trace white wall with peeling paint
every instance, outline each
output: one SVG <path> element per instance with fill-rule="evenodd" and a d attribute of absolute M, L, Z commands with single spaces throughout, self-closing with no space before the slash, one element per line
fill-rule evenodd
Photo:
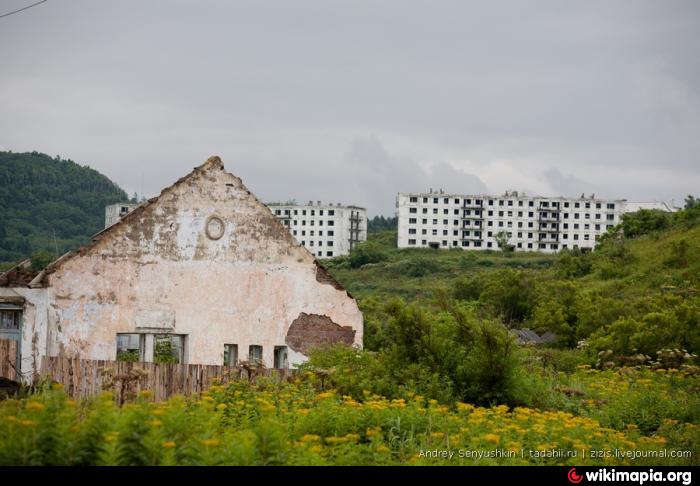
<path fill-rule="evenodd" d="M 224 344 L 238 344 L 239 359 L 246 359 L 249 345 L 262 345 L 265 366 L 272 367 L 274 346 L 286 346 L 285 338 L 290 325 L 302 313 L 328 316 L 337 326 L 349 326 L 355 331 L 353 343 L 361 347 L 363 334 L 362 315 L 354 299 L 342 288 L 317 276 L 318 266 L 313 256 L 298 244 L 272 213 L 245 188 L 240 179 L 226 172 L 220 160 L 216 156 L 122 220 L 99 235 L 95 242 L 75 255 L 47 268 L 43 289 L 22 289 L 27 303 L 22 350 L 22 369 L 32 371 L 43 354 L 98 359 L 116 359 L 116 333 L 158 332 L 186 335 L 186 363 L 223 364 Z M 205 223 L 212 214 L 224 221 L 224 235 L 217 241 L 206 236 Z M 304 355 L 289 348 L 290 366 L 306 359 Z"/>

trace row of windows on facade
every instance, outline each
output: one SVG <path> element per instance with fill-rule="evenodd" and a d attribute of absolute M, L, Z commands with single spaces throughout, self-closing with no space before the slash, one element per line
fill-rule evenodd
<path fill-rule="evenodd" d="M 559 223 L 555 222 L 540 222 L 538 227 L 542 229 L 551 229 L 557 231 L 559 230 Z M 562 230 L 579 230 L 581 226 L 578 222 L 570 225 L 569 223 L 562 223 Z M 473 226 L 478 228 L 482 227 L 481 221 L 463 221 L 462 227 L 468 227 Z M 513 221 L 506 221 L 504 226 L 504 221 L 498 221 L 496 226 L 500 228 L 506 227 L 513 228 Z M 601 231 L 603 225 L 599 224 L 593 224 L 595 231 Z M 409 224 L 418 224 L 416 218 L 409 218 Z M 583 226 L 583 230 L 590 230 L 591 225 L 586 222 Z M 449 220 L 443 219 L 441 225 L 445 226 L 449 225 Z M 428 219 L 421 219 L 421 225 L 428 225 Z M 432 225 L 439 225 L 439 219 L 432 219 Z M 527 222 L 527 228 L 534 228 L 534 222 Z M 523 222 L 517 222 L 517 228 L 524 228 Z M 453 226 L 459 226 L 459 220 L 453 220 Z M 487 227 L 493 227 L 493 221 L 487 221 Z M 409 228 L 409 234 L 415 234 L 415 228 Z M 605 227 L 606 231 L 614 226 L 607 223 Z M 424 235 L 426 230 L 424 229 Z"/>
<path fill-rule="evenodd" d="M 559 240 L 559 234 L 555 233 L 538 233 L 538 237 L 540 240 L 545 239 L 552 239 Z M 477 238 L 481 239 L 482 235 L 481 231 L 475 231 L 473 236 L 470 231 L 462 231 L 462 238 Z M 591 235 L 587 234 L 581 235 L 577 234 L 573 234 L 571 239 L 578 241 L 580 235 L 584 241 L 589 241 L 591 238 L 598 239 L 599 235 Z M 563 233 L 561 239 L 565 240 L 569 240 L 569 234 Z M 534 239 L 534 233 L 527 233 L 527 239 Z M 438 230 L 432 230 L 431 236 L 438 236 Z M 453 237 L 459 237 L 459 231 L 453 230 Z M 517 232 L 517 238 L 523 239 L 523 232 Z M 448 236 L 448 230 L 442 230 L 442 236 Z M 409 235 L 415 235 L 417 234 L 415 230 L 409 230 Z M 487 237 L 492 238 L 493 236 L 492 232 L 488 232 Z M 512 238 L 513 233 L 509 232 L 507 234 L 509 238 Z M 427 235 L 426 230 L 422 230 L 422 235 Z M 409 239 L 409 245 L 411 241 L 415 241 Z"/>
<path fill-rule="evenodd" d="M 326 225 L 329 226 L 334 226 L 334 220 L 328 220 Z M 290 220 L 283 220 L 283 224 L 288 227 L 290 226 Z M 298 221 L 296 220 L 292 220 L 292 222 L 291 226 L 296 226 L 298 225 Z M 309 226 L 315 226 L 315 220 L 309 220 Z M 323 226 L 324 224 L 324 220 L 318 220 L 318 226 Z M 307 220 L 301 220 L 301 226 L 306 226 Z"/>
<path fill-rule="evenodd" d="M 570 207 L 579 208 L 583 207 L 587 209 L 594 207 L 598 210 L 602 208 L 603 203 L 599 202 L 592 203 L 590 202 L 573 202 L 565 201 L 560 204 L 560 201 L 540 201 L 539 206 L 544 208 L 553 207 L 551 208 Z M 454 198 L 453 203 L 457 205 L 463 204 L 468 205 L 483 206 L 484 199 L 466 199 Z M 514 200 L 510 199 L 506 200 L 487 199 L 487 206 L 514 206 Z M 421 202 L 427 204 L 432 200 L 432 204 L 439 204 L 441 199 L 443 204 L 450 204 L 450 198 L 433 198 L 423 197 Z M 418 203 L 419 197 L 413 196 L 409 198 L 409 203 Z M 605 203 L 607 209 L 615 209 L 615 203 Z M 535 207 L 535 201 L 533 200 L 528 200 L 527 207 Z M 524 200 L 518 200 L 517 207 L 524 207 Z"/>
<path fill-rule="evenodd" d="M 314 247 L 316 242 L 313 240 L 302 240 L 301 242 L 302 246 L 305 246 Z M 333 247 L 333 241 L 326 241 L 326 246 L 329 247 Z M 323 241 L 319 240 L 317 242 L 319 244 L 315 245 L 320 247 L 323 246 Z"/>
<path fill-rule="evenodd" d="M 475 230 L 472 236 L 471 231 L 462 231 L 462 238 L 477 238 L 481 239 L 483 233 Z M 547 232 L 548 233 L 538 233 L 538 237 L 540 240 L 548 238 L 559 240 L 559 234 Z M 597 239 L 600 235 L 592 235 L 586 234 L 582 235 L 577 234 L 573 234 L 571 239 L 577 241 L 581 235 L 586 242 L 592 238 Z M 570 235 L 564 232 L 561 239 L 568 240 Z M 409 235 L 415 235 L 417 234 L 415 229 L 409 229 Z M 451 235 L 459 238 L 459 231 L 454 230 Z M 534 233 L 527 233 L 527 239 L 534 239 Z M 432 236 L 438 236 L 438 230 L 433 229 L 431 233 Z M 448 230 L 442 230 L 442 236 L 449 236 Z M 516 237 L 522 239 L 524 233 L 518 232 Z M 487 232 L 487 237 L 493 238 L 493 232 Z M 508 232 L 507 234 L 508 238 L 512 238 L 514 233 Z M 422 230 L 421 235 L 427 235 L 427 230 Z"/>
<path fill-rule="evenodd" d="M 334 231 L 333 230 L 329 230 L 326 232 L 326 236 L 331 237 L 335 236 L 334 235 Z M 301 237 L 302 236 L 306 236 L 307 234 L 306 230 L 300 230 Z M 309 232 L 309 236 L 316 236 L 315 234 L 315 230 L 310 230 Z M 324 236 L 324 234 L 323 230 L 319 230 L 318 232 L 318 236 Z M 294 236 L 297 236 L 298 232 L 297 230 L 293 230 L 292 232 Z"/>
<path fill-rule="evenodd" d="M 133 361 L 180 364 L 185 362 L 184 353 L 186 335 L 130 333 L 117 334 L 117 361 Z M 223 366 L 237 366 L 239 363 L 238 344 L 225 344 L 223 351 Z M 274 346 L 273 364 L 275 368 L 288 368 L 288 352 L 286 346 Z M 250 345 L 248 349 L 248 361 L 252 363 L 263 364 L 263 345 Z"/>
<path fill-rule="evenodd" d="M 276 208 L 275 215 L 280 216 L 282 215 L 289 216 L 293 213 L 293 215 L 298 215 L 300 210 L 303 217 L 307 215 L 307 210 L 305 209 L 299 210 L 297 209 L 292 210 L 288 209 L 281 210 Z M 330 208 L 327 212 L 327 216 L 335 216 L 335 210 L 330 210 Z M 315 216 L 317 210 L 312 209 L 308 211 L 310 216 Z M 318 213 L 319 216 L 324 216 L 324 210 L 319 208 Z"/>
<path fill-rule="evenodd" d="M 462 247 L 466 247 L 483 248 L 482 241 L 471 241 L 465 240 L 460 242 Z M 559 250 L 559 243 L 541 243 L 541 242 L 536 244 L 538 249 L 544 249 Z M 518 242 L 516 246 L 520 249 L 524 248 L 533 249 L 535 248 L 534 243 L 528 242 L 525 247 L 523 242 Z M 415 246 L 417 243 L 415 239 L 408 239 L 408 245 Z M 448 240 L 441 240 L 441 247 L 448 247 Z M 494 244 L 491 242 L 486 242 L 486 248 L 495 248 Z M 421 246 L 429 246 L 427 240 L 421 240 Z M 452 241 L 452 247 L 458 247 L 459 245 L 457 241 Z M 568 244 L 563 244 L 562 249 L 568 249 Z M 574 245 L 575 249 L 578 245 Z"/>
<path fill-rule="evenodd" d="M 537 216 L 538 219 L 552 219 L 556 220 L 565 219 L 570 219 L 570 215 L 574 215 L 572 219 L 591 219 L 591 213 L 576 213 L 540 212 Z M 452 213 L 458 217 L 463 210 L 463 217 L 474 216 L 483 219 L 483 211 L 479 210 L 464 210 L 454 209 Z M 497 217 L 504 217 L 513 218 L 515 213 L 512 211 L 497 211 Z M 523 211 L 517 211 L 517 218 L 535 218 L 535 213 L 531 211 L 525 216 Z M 606 213 L 606 220 L 615 220 L 615 214 L 613 213 Z M 412 206 L 409 210 L 409 214 L 418 214 L 418 208 Z M 603 215 L 602 213 L 594 213 L 594 219 L 601 220 Z M 495 214 L 493 210 L 488 210 L 485 215 L 492 218 Z M 450 209 L 443 209 L 442 215 L 450 215 Z M 432 215 L 439 215 L 438 208 L 433 208 Z M 422 208 L 422 214 L 428 214 L 428 208 Z M 560 219 L 560 213 L 562 216 Z"/>

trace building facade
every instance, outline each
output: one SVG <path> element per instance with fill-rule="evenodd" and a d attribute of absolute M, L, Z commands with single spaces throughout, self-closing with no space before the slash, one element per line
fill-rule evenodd
<path fill-rule="evenodd" d="M 367 216 L 366 209 L 358 206 L 348 206 L 316 203 L 310 202 L 306 205 L 300 205 L 293 203 L 281 204 L 273 203 L 267 204 L 270 209 L 280 220 L 298 242 L 318 258 L 331 258 L 336 256 L 347 255 L 355 245 L 367 239 Z"/>
<path fill-rule="evenodd" d="M 557 252 L 563 249 L 593 250 L 598 238 L 609 229 L 618 224 L 625 210 L 626 200 L 600 199 L 593 196 L 576 198 L 531 196 L 512 191 L 501 196 L 448 194 L 442 192 L 416 193 L 398 193 L 396 202 L 398 221 L 397 247 L 402 248 L 457 248 L 475 250 L 499 249 L 499 240 L 503 239 L 517 251 Z"/>
<path fill-rule="evenodd" d="M 284 225 L 244 186 L 241 179 L 225 171 L 220 158 L 214 157 L 98 234 L 89 245 L 61 257 L 39 273 L 32 274 L 28 260 L 0 275 L 0 317 L 6 332 L 2 336 L 20 341 L 19 366 L 25 376 L 32 376 L 40 366 L 42 356 L 59 356 L 89 359 L 153 361 L 163 352 L 171 353 L 170 361 L 201 364 L 234 364 L 238 361 L 262 362 L 266 367 L 287 367 L 304 361 L 314 346 L 337 342 L 358 346 L 362 344 L 363 318 L 355 300 L 317 263 L 316 258 L 293 238 Z"/>
<path fill-rule="evenodd" d="M 109 227 L 117 222 L 122 218 L 135 209 L 139 205 L 132 203 L 117 203 L 105 207 L 105 228 Z"/>

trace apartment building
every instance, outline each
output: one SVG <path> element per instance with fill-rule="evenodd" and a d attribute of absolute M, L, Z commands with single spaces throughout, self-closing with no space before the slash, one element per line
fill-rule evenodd
<path fill-rule="evenodd" d="M 625 209 L 626 201 L 621 199 L 601 199 L 594 196 L 575 198 L 532 196 L 514 191 L 506 192 L 503 196 L 447 194 L 442 191 L 425 193 L 398 193 L 396 202 L 398 221 L 398 231 L 397 244 L 399 248 L 456 248 L 478 250 L 499 249 L 498 238 L 501 234 L 516 251 L 556 252 L 565 249 L 578 248 L 584 250 L 593 249 L 598 238 L 610 228 L 618 224 Z"/>
<path fill-rule="evenodd" d="M 105 229 L 111 226 L 117 222 L 136 208 L 139 204 L 131 203 L 117 203 L 105 207 Z"/>
<path fill-rule="evenodd" d="M 270 209 L 289 230 L 296 240 L 318 258 L 331 258 L 336 256 L 347 255 L 354 246 L 367 239 L 367 218 L 366 209 L 358 206 L 344 206 L 340 204 L 322 204 L 319 200 L 315 204 L 311 201 L 305 205 L 300 205 L 293 202 L 287 203 L 267 203 Z"/>

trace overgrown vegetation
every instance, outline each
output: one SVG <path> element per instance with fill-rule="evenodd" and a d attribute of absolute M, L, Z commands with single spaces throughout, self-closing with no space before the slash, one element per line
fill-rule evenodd
<path fill-rule="evenodd" d="M 162 403 L 152 403 L 146 391 L 134 403 L 118 408 L 109 393 L 78 403 L 68 399 L 57 385 L 23 400 L 8 400 L 0 403 L 0 465 L 289 465 L 496 464 L 600 464 L 604 461 L 591 457 L 590 450 L 615 449 L 649 454 L 665 448 L 697 454 L 698 429 L 689 410 L 697 410 L 698 397 L 689 389 L 689 381 L 697 385 L 697 379 L 668 372 L 637 371 L 627 374 L 581 368 L 559 382 L 557 373 L 550 376 L 557 389 L 558 410 L 547 411 L 525 407 L 480 407 L 465 403 L 441 404 L 407 388 L 393 399 L 374 394 L 371 381 L 356 396 L 344 393 L 348 383 L 322 384 L 322 378 L 309 371 L 290 383 L 262 380 L 255 385 L 242 382 L 215 386 L 195 399 L 174 398 Z M 615 457 L 605 460 L 604 465 L 694 465 L 694 457 Z M 420 451 L 438 449 L 471 451 L 475 455 L 433 459 L 420 455 Z M 483 454 L 498 448 L 509 452 L 513 457 L 496 457 Z M 561 458 L 551 456 L 552 449 L 577 455 Z M 343 374 L 349 376 L 356 368 L 348 367 Z M 358 362 L 362 374 L 368 369 Z"/>

